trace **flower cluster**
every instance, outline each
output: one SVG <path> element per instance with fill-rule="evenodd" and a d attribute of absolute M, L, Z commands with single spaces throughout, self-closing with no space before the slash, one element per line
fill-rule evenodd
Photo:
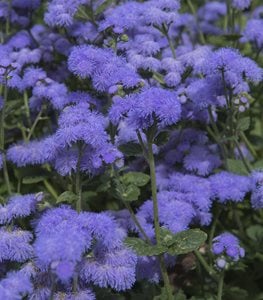
<path fill-rule="evenodd" d="M 228 259 L 235 262 L 237 261 L 245 255 L 245 251 L 239 244 L 239 240 L 233 235 L 229 233 L 223 233 L 213 239 L 212 251 L 214 255 L 219 256 L 221 257 L 217 258 L 216 263 L 218 268 L 223 269 L 226 267 L 227 261 L 224 259 Z"/>
<path fill-rule="evenodd" d="M 253 249 L 252 240 L 263 227 L 257 212 L 263 207 L 262 128 L 263 32 L 263 8 L 250 0 L 212 1 L 148 0 L 141 1 L 66 0 L 5 0 L 0 2 L 0 173 L 0 284 L 0 299 L 118 299 L 117 293 L 125 292 L 132 299 L 150 283 L 164 282 L 161 296 L 149 295 L 170 300 L 178 296 L 171 293 L 209 280 L 193 280 L 192 273 L 196 275 L 194 253 L 206 269 L 213 268 L 207 275 L 215 278 L 237 262 Z M 198 287 L 196 294 L 187 294 L 187 298 L 211 298 L 212 294 L 200 296 L 200 291 L 209 291 L 204 287 Z M 243 249 L 235 236 L 227 232 L 219 235 L 219 226 L 242 237 Z M 180 254 L 191 260 L 191 277 Z M 179 279 L 175 289 L 168 286 L 171 278 Z M 176 240 L 181 233 L 187 236 L 180 241 Z M 204 245 L 204 256 L 197 250 Z M 177 268 L 182 270 L 182 283 Z M 249 228 L 250 222 L 259 222 Z M 155 293 L 162 289 L 150 289 Z M 215 255 L 215 265 L 211 262 Z"/>

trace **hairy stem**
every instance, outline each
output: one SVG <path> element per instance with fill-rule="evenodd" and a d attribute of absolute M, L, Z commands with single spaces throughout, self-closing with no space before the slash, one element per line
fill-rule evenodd
<path fill-rule="evenodd" d="M 140 232 L 144 238 L 147 242 L 147 243 L 151 244 L 151 242 L 149 238 L 141 225 L 138 220 L 132 209 L 131 205 L 125 201 L 123 201 L 123 202 L 125 206 L 128 210 L 132 219 Z"/>
<path fill-rule="evenodd" d="M 28 142 L 34 133 L 34 131 L 38 123 L 41 118 L 42 112 L 42 108 L 36 117 L 37 118 L 33 121 L 35 122 L 33 123 L 31 128 L 26 139 Z"/>
<path fill-rule="evenodd" d="M 211 277 L 213 279 L 216 281 L 218 281 L 218 280 L 215 270 L 211 267 L 210 267 L 202 255 L 198 250 L 194 250 L 194 252 L 199 261 L 203 267 Z"/>
<path fill-rule="evenodd" d="M 154 221 L 155 234 L 157 245 L 161 242 L 159 218 L 158 208 L 157 191 L 156 179 L 155 164 L 154 157 L 153 153 L 152 140 L 151 138 L 148 138 L 148 156 L 150 172 L 151 182 L 152 197 L 153 201 Z M 161 271 L 164 282 L 164 284 L 166 291 L 168 300 L 172 300 L 173 298 L 172 292 L 169 280 L 168 272 L 167 272 L 163 255 L 160 255 L 159 258 Z"/>
<path fill-rule="evenodd" d="M 11 188 L 8 171 L 6 161 L 5 152 L 4 154 L 5 146 L 5 132 L 4 128 L 5 120 L 5 110 L 8 94 L 7 79 L 5 80 L 4 93 L 2 110 L 0 110 L 0 150 L 2 153 L 3 166 L 3 170 L 4 178 L 7 189 L 8 195 L 11 195 L 12 193 Z"/>
<path fill-rule="evenodd" d="M 224 279 L 224 272 L 222 272 L 222 274 L 220 276 L 218 284 L 218 287 L 217 300 L 221 300 L 222 298 L 223 293 Z"/>
<path fill-rule="evenodd" d="M 212 254 L 211 252 L 213 239 L 215 234 L 216 227 L 221 211 L 221 210 L 217 205 L 216 210 L 216 211 L 214 219 L 212 223 L 211 229 L 210 231 L 208 243 L 210 258 L 210 265 L 212 262 Z"/>
<path fill-rule="evenodd" d="M 198 33 L 201 44 L 206 44 L 205 36 L 204 35 L 199 25 L 199 24 L 195 8 L 191 0 L 188 0 L 186 1 L 189 8 L 194 17 L 195 17 L 197 26 Z"/>
<path fill-rule="evenodd" d="M 77 165 L 76 174 L 76 183 L 75 190 L 76 188 L 76 193 L 78 197 L 76 204 L 76 209 L 79 213 L 82 209 L 82 187 L 81 172 L 80 167 L 82 152 L 82 146 L 80 143 L 78 146 L 78 150 L 79 152 Z"/>
<path fill-rule="evenodd" d="M 173 58 L 176 58 L 176 54 L 174 46 L 172 41 L 169 35 L 167 26 L 163 24 L 162 27 L 161 31 L 166 38 L 168 42 L 170 49 L 172 53 Z"/>

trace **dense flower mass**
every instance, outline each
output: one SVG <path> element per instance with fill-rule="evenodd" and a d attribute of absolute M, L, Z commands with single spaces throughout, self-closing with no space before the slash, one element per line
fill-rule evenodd
<path fill-rule="evenodd" d="M 0 5 L 0 282 L 0 299 L 58 300 L 133 299 L 213 299 L 217 294 L 217 300 L 232 298 L 262 299 L 262 279 L 258 271 L 262 257 L 263 161 L 263 128 L 262 124 L 263 90 L 263 7 L 258 0 L 187 1 L 173 0 L 22 0 L 1 0 Z M 249 275 L 244 285 L 244 269 Z"/>

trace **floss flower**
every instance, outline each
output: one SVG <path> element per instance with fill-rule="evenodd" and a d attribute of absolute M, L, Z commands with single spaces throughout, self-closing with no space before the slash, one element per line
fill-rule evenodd
<path fill-rule="evenodd" d="M 249 177 L 238 175 L 232 173 L 226 172 L 220 172 L 220 173 L 210 176 L 209 181 L 210 181 L 213 198 L 218 200 L 221 204 L 231 200 L 235 202 L 241 202 L 244 198 L 247 193 L 251 190 L 251 182 Z"/>
<path fill-rule="evenodd" d="M 152 88 L 142 90 L 140 93 L 136 93 L 123 99 L 119 97 L 115 99 L 114 103 L 109 113 L 109 117 L 114 124 L 116 124 L 121 120 L 127 118 L 127 123 L 135 129 L 146 129 L 152 126 L 156 122 L 160 128 L 177 123 L 180 119 L 181 111 L 181 105 L 174 92 L 168 91 L 164 89 L 160 88 L 156 88 L 152 87 Z"/>
<path fill-rule="evenodd" d="M 36 194 L 31 194 L 20 196 L 22 195 L 14 196 L 10 197 L 10 198 L 7 205 L 2 206 L 1 204 L 0 208 L 0 223 L 3 224 L 8 223 L 14 219 L 28 216 L 36 210 L 36 206 L 38 202 L 40 202 L 43 198 L 43 193 L 40 193 Z"/>
<path fill-rule="evenodd" d="M 254 171 L 251 176 L 252 184 L 252 188 L 251 203 L 253 208 L 255 209 L 259 209 L 263 207 L 263 172 L 259 171 Z"/>
<path fill-rule="evenodd" d="M 70 54 L 68 61 L 68 66 L 70 71 L 82 78 L 91 78 L 94 88 L 101 92 L 108 91 L 111 86 L 118 84 L 122 84 L 124 87 L 129 88 L 136 87 L 141 81 L 140 77 L 133 69 L 130 65 L 128 65 L 124 58 L 115 55 L 113 51 L 109 49 L 103 49 L 97 48 L 93 46 L 88 46 L 84 45 L 73 48 Z"/>
<path fill-rule="evenodd" d="M 239 245 L 239 240 L 233 235 L 229 233 L 223 233 L 213 239 L 212 252 L 216 255 L 226 255 L 230 260 L 237 261 L 241 258 L 244 257 L 245 253 L 244 249 Z"/>

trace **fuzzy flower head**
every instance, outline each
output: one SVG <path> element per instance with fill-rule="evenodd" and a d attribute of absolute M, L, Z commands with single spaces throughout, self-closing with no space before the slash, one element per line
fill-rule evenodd
<path fill-rule="evenodd" d="M 0 171 L 2 169 L 3 165 L 3 156 L 0 152 Z"/>
<path fill-rule="evenodd" d="M 18 166 L 22 166 L 47 163 L 51 163 L 58 172 L 63 176 L 76 171 L 78 161 L 80 156 L 80 171 L 93 173 L 97 169 L 101 168 L 105 162 L 107 164 L 114 162 L 116 159 L 121 157 L 121 153 L 111 144 L 105 129 L 107 125 L 107 120 L 102 115 L 90 110 L 89 102 L 81 102 L 74 105 L 70 105 L 65 108 L 60 115 L 58 121 L 58 129 L 54 134 L 39 141 L 33 141 L 29 143 L 23 143 L 16 145 L 10 147 L 7 152 L 7 158 Z M 78 148 L 79 143 L 82 145 L 81 155 Z M 68 102 L 68 99 L 63 100 Z"/>
<path fill-rule="evenodd" d="M 92 283 L 102 288 L 110 287 L 117 291 L 123 291 L 131 288 L 135 281 L 135 268 L 137 260 L 137 256 L 132 251 L 125 248 L 122 248 L 109 251 L 105 251 L 104 247 L 99 247 L 95 252 L 93 256 L 86 259 L 81 269 L 81 276 L 84 281 L 88 283 Z"/>
<path fill-rule="evenodd" d="M 233 7 L 237 9 L 237 10 L 241 10 L 241 11 L 248 8 L 250 6 L 251 2 L 251 0 L 232 0 L 232 3 Z"/>
<path fill-rule="evenodd" d="M 241 258 L 244 257 L 245 253 L 244 249 L 239 245 L 239 240 L 235 236 L 231 234 L 226 232 L 218 236 L 213 239 L 212 250 L 213 254 L 217 256 L 224 256 L 230 260 L 231 261 L 237 261 Z M 219 262 L 219 263 L 222 267 L 223 262 Z"/>
<path fill-rule="evenodd" d="M 250 82 L 257 83 L 261 81 L 263 73 L 261 68 L 252 60 L 250 58 L 244 57 L 236 50 L 231 48 L 220 48 L 211 54 L 208 58 L 203 67 L 203 71 L 206 76 L 219 76 L 220 80 L 225 80 L 225 84 L 232 89 L 238 89 L 244 85 L 244 78 Z"/>
<path fill-rule="evenodd" d="M 54 27 L 56 26 L 63 27 L 67 27 L 73 24 L 74 19 L 73 19 L 80 5 L 84 4 L 87 1 L 83 0 L 75 0 L 68 2 L 70 1 L 62 0 L 52 0 L 48 5 L 47 11 L 44 18 L 45 22 L 50 26 Z"/>
<path fill-rule="evenodd" d="M 263 208 L 263 172 L 261 171 L 254 171 L 251 176 L 252 186 L 252 191 L 251 200 L 252 206 L 254 209 L 258 209 Z"/>
<path fill-rule="evenodd" d="M 112 85 L 120 84 L 127 88 L 131 88 L 137 86 L 141 80 L 139 76 L 133 69 L 130 65 L 128 65 L 124 58 L 118 56 L 110 49 L 102 49 L 91 46 L 84 45 L 82 46 L 74 47 L 70 54 L 68 61 L 68 66 L 70 71 L 76 75 L 82 78 L 91 78 L 93 85 L 95 89 L 101 92 L 109 90 Z"/>
<path fill-rule="evenodd" d="M 29 231 L 24 231 L 19 228 L 14 228 L 11 230 L 5 227 L 1 227 L 0 230 L 1 235 L 0 236 L 0 261 L 11 260 L 9 261 L 24 262 L 28 259 L 33 257 L 33 248 L 30 243 L 33 237 Z"/>
<path fill-rule="evenodd" d="M 251 191 L 251 182 L 249 177 L 235 174 L 228 172 L 223 171 L 223 172 L 218 173 L 209 177 L 210 185 L 211 183 L 212 196 L 215 200 L 216 197 L 220 203 L 224 203 L 228 201 L 241 202 L 244 198 L 247 193 Z"/>
<path fill-rule="evenodd" d="M 165 90 L 161 88 L 151 87 L 153 88 L 143 89 L 140 93 L 136 93 L 123 99 L 124 98 L 117 98 L 112 107 L 110 111 L 109 116 L 112 122 L 116 125 L 122 118 L 127 118 L 127 123 L 135 129 L 147 129 L 151 127 L 156 122 L 159 128 L 162 128 L 176 123 L 180 120 L 181 110 L 181 106 L 179 101 L 175 93 L 170 91 Z"/>
<path fill-rule="evenodd" d="M 242 42 L 250 42 L 258 49 L 262 49 L 263 45 L 263 30 L 262 32 L 263 24 L 263 19 L 252 19 L 248 21 L 246 26 L 243 32 L 243 36 L 241 39 Z"/>
<path fill-rule="evenodd" d="M 36 210 L 36 206 L 38 202 L 40 202 L 43 198 L 43 193 L 37 193 L 39 194 L 35 194 L 19 195 L 10 197 L 9 201 L 6 205 L 0 206 L 0 224 L 10 223 L 9 222 L 16 218 L 29 216 L 30 214 Z"/>

